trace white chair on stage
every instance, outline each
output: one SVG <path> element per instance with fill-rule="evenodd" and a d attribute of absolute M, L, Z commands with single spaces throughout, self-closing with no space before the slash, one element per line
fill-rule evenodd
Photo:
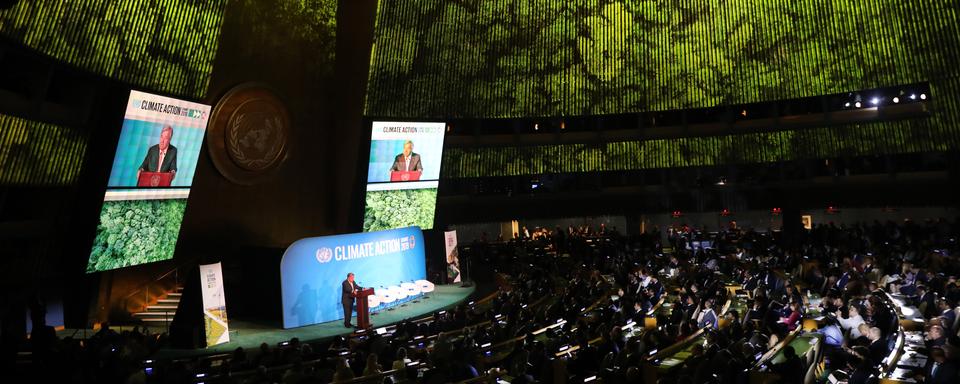
<path fill-rule="evenodd" d="M 405 282 L 400 284 L 400 288 L 405 291 L 405 292 L 409 298 L 415 298 L 421 294 L 421 290 L 419 286 L 411 282 Z"/>
<path fill-rule="evenodd" d="M 395 286 L 391 286 L 387 287 L 396 298 L 397 300 L 397 304 L 402 303 L 404 302 L 408 295 L 407 295 L 405 290 L 401 289 L 402 288 L 398 285 L 393 285 Z"/>
<path fill-rule="evenodd" d="M 387 308 L 391 304 L 397 301 L 396 297 L 389 289 L 381 287 L 379 290 L 375 290 L 380 300 L 380 304 Z"/>
<path fill-rule="evenodd" d="M 433 292 L 435 289 L 435 284 L 427 280 L 418 280 L 414 282 L 419 286 L 421 292 L 425 295 L 428 293 Z"/>
<path fill-rule="evenodd" d="M 369 312 L 372 312 L 376 311 L 377 307 L 381 305 L 381 297 L 376 294 L 372 295 L 367 296 Z"/>

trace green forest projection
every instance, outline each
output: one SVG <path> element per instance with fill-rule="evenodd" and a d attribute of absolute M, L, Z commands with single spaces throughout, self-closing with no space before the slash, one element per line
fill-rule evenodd
<path fill-rule="evenodd" d="M 960 97 L 960 33 L 955 0 L 908 1 L 758 0 L 560 0 L 380 0 L 372 52 L 365 112 L 369 116 L 412 118 L 494 118 L 595 115 L 688 109 L 792 99 L 925 82 L 929 82 L 934 96 L 931 117 L 919 120 L 822 127 L 807 130 L 614 143 L 447 149 L 444 158 L 443 177 L 471 177 L 715 165 L 830 157 L 937 151 L 959 148 Z"/>
<path fill-rule="evenodd" d="M 170 259 L 173 255 L 186 205 L 186 199 L 170 199 L 166 200 L 141 200 L 105 201 L 100 216 L 100 222 L 87 268 L 87 273 L 102 271 Z"/>
<path fill-rule="evenodd" d="M 243 25 L 244 35 L 240 38 L 241 44 L 229 47 L 246 51 L 241 53 L 245 56 L 267 55 L 288 60 L 290 65 L 317 73 L 318 77 L 329 75 L 334 67 L 335 56 L 337 0 L 233 0 L 227 12 L 229 18 L 228 23 L 239 23 Z M 271 68 L 275 71 L 283 71 L 285 68 Z M 301 81 L 309 81 L 312 79 L 301 79 Z M 238 40 L 233 35 L 231 39 Z"/>
<path fill-rule="evenodd" d="M 85 157 L 88 138 L 87 134 L 75 129 L 32 121 L 0 114 L 0 185 L 14 184 L 25 185 L 56 185 L 73 183 L 80 172 Z"/>
<path fill-rule="evenodd" d="M 898 0 L 849 1 L 821 0 L 461 0 L 380 0 L 369 76 L 366 115 L 373 116 L 411 117 L 504 117 L 586 115 L 695 108 L 822 95 L 926 81 L 957 77 L 960 58 L 960 26 L 955 0 L 902 1 Z"/>
<path fill-rule="evenodd" d="M 114 1 L 92 0 L 33 0 L 19 2 L 10 9 L 0 11 L 0 35 L 63 61 L 95 73 L 111 77 L 134 85 L 177 95 L 199 98 L 205 97 L 217 50 L 224 7 L 227 0 L 130 0 Z"/>
<path fill-rule="evenodd" d="M 363 228 L 364 232 L 376 231 L 413 226 L 418 226 L 422 229 L 429 229 L 433 227 L 436 202 L 437 198 L 437 189 L 433 188 L 420 189 L 391 190 L 381 191 L 367 191 L 365 201 L 365 212 Z"/>

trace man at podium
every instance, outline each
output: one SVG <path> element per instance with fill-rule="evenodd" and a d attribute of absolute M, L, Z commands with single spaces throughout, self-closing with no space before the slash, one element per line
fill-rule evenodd
<path fill-rule="evenodd" d="M 395 157 L 395 161 L 391 169 L 391 173 L 401 173 L 408 174 L 411 172 L 415 172 L 418 180 L 419 174 L 423 170 L 420 155 L 412 152 L 413 148 L 413 142 L 408 140 L 404 143 L 403 152 Z M 392 176 L 391 181 L 395 181 L 393 177 Z"/>
<path fill-rule="evenodd" d="M 351 272 L 347 274 L 347 278 L 342 283 L 342 295 L 341 299 L 344 312 L 344 326 L 347 328 L 351 328 L 354 326 L 349 322 L 351 321 L 354 303 L 354 299 L 357 293 L 361 288 L 355 284 L 354 279 L 355 279 L 354 274 Z"/>
<path fill-rule="evenodd" d="M 146 155 L 137 172 L 138 185 L 143 184 L 141 176 L 146 172 L 163 174 L 161 180 L 160 185 L 150 185 L 153 186 L 169 186 L 176 174 L 177 170 L 177 148 L 169 143 L 173 133 L 173 129 L 170 125 L 166 125 L 161 131 L 159 144 L 154 145 L 150 147 Z"/>

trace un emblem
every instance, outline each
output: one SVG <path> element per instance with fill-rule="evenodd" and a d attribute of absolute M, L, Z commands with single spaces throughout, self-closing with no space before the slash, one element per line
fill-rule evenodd
<path fill-rule="evenodd" d="M 332 249 L 325 247 L 317 250 L 316 253 L 316 257 L 319 263 L 326 263 L 332 260 L 333 254 Z"/>
<path fill-rule="evenodd" d="M 238 184 L 248 185 L 254 184 L 267 178 L 285 161 L 289 147 L 288 142 L 292 133 L 290 117 L 285 104 L 272 89 L 263 84 L 247 83 L 235 87 L 226 93 L 218 102 L 211 115 L 207 136 L 208 149 L 215 166 L 226 178 Z"/>

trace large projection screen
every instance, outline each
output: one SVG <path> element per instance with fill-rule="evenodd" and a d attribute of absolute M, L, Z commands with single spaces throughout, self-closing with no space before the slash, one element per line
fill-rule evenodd
<path fill-rule="evenodd" d="M 412 226 L 428 229 L 433 228 L 439 177 L 443 150 L 444 132 L 446 124 L 441 122 L 396 122 L 374 121 L 372 125 L 370 156 L 368 166 L 363 231 L 367 232 Z"/>
<path fill-rule="evenodd" d="M 172 259 L 210 113 L 210 106 L 137 91 L 131 91 L 99 219 L 96 235 L 87 266 L 89 273 Z"/>

